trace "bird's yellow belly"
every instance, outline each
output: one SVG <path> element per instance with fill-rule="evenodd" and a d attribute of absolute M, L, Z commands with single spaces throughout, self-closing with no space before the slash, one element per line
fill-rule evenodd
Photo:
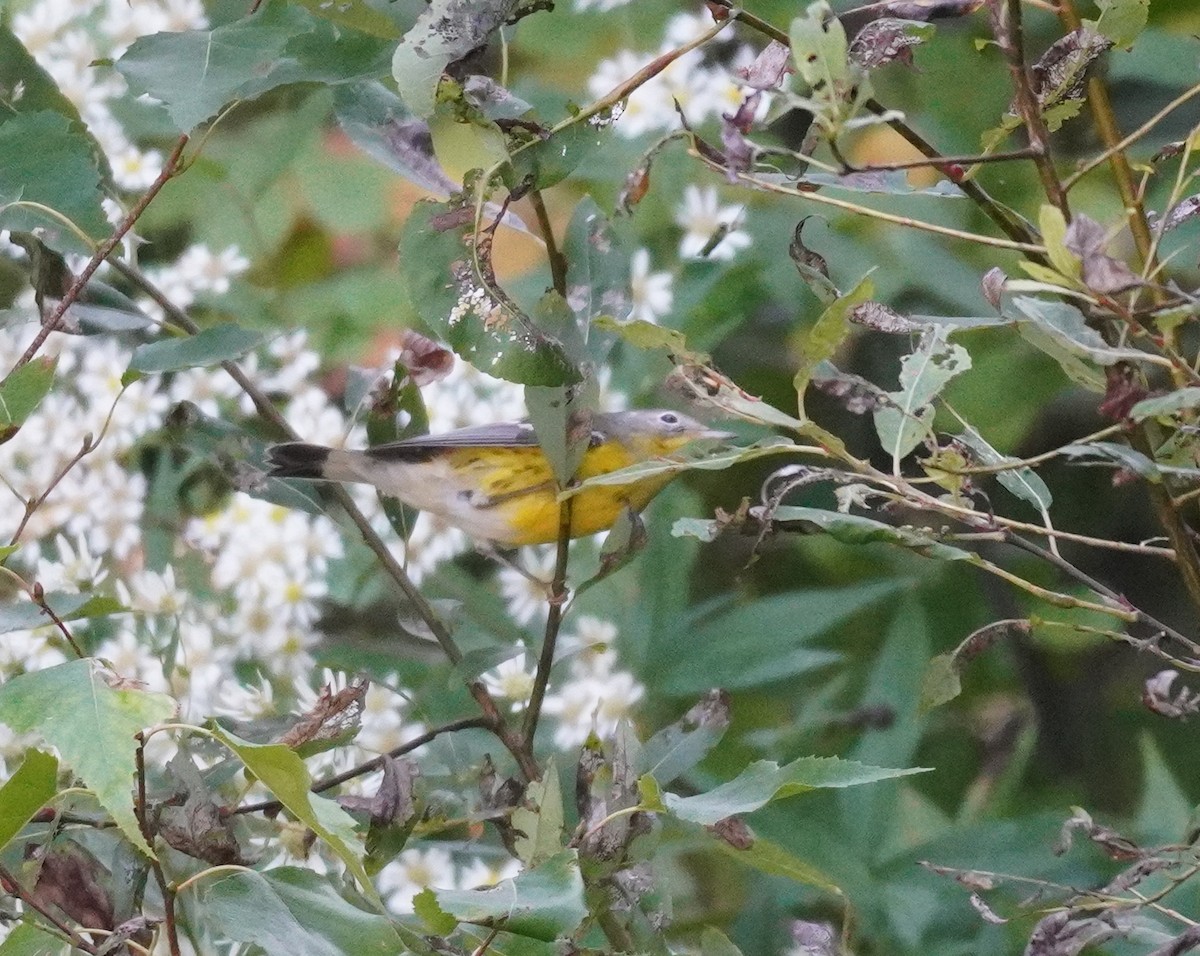
<path fill-rule="evenodd" d="M 512 546 L 556 542 L 559 533 L 560 509 L 552 473 L 540 447 L 459 450 L 451 458 L 447 476 L 460 492 L 447 497 L 442 507 L 433 509 L 472 535 Z M 578 493 L 571 500 L 571 537 L 585 536 L 609 529 L 626 507 L 639 512 L 672 476 L 662 475 L 624 485 L 596 486 Z M 634 462 L 633 456 L 623 447 L 610 444 L 587 450 L 577 474 L 579 480 L 617 470 Z"/>

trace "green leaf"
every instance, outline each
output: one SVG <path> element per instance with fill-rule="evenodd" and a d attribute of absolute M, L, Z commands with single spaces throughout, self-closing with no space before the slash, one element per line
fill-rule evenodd
<path fill-rule="evenodd" d="M 639 797 L 639 805 L 646 811 L 656 813 L 664 813 L 668 811 L 663 800 L 663 792 L 658 782 L 652 774 L 646 773 L 638 778 L 637 786 Z"/>
<path fill-rule="evenodd" d="M 388 0 L 339 0 L 335 3 L 330 3 L 325 0 L 295 0 L 298 4 L 314 15 L 342 27 L 346 27 L 364 34 L 395 41 L 401 34 L 401 28 L 390 14 Z"/>
<path fill-rule="evenodd" d="M 912 550 L 927 557 L 942 560 L 973 560 L 974 556 L 968 551 L 939 542 L 925 531 L 913 528 L 892 526 L 866 517 L 797 506 L 784 506 L 773 511 L 774 522 L 785 527 L 792 522 L 817 528 L 843 543 L 857 545 L 876 543 L 888 543 Z"/>
<path fill-rule="evenodd" d="M 413 116 L 398 96 L 374 80 L 339 86 L 334 89 L 334 108 L 339 124 L 352 141 L 369 156 L 435 196 L 443 199 L 460 190 L 462 185 L 449 177 L 434 155 L 429 127 L 424 121 Z"/>
<path fill-rule="evenodd" d="M 1058 207 L 1045 202 L 1039 209 L 1039 227 L 1043 243 L 1046 247 L 1048 256 L 1054 266 L 1061 274 L 1077 281 L 1081 279 L 1081 264 L 1079 258 L 1066 247 L 1067 224 L 1062 212 Z"/>
<path fill-rule="evenodd" d="M 901 389 L 888 395 L 893 403 L 882 407 L 873 412 L 876 430 L 885 451 L 897 462 L 906 456 L 931 434 L 934 412 L 931 402 L 951 380 L 971 367 L 970 355 L 962 347 L 948 341 L 949 331 L 943 327 L 928 330 L 923 334 L 916 350 L 903 358 L 899 380 Z"/>
<path fill-rule="evenodd" d="M 1021 315 L 1012 317 L 1021 324 L 1022 334 L 1036 345 L 1026 333 L 1030 324 L 1068 352 L 1105 366 L 1125 360 L 1138 361 L 1146 356 L 1138 349 L 1109 346 L 1098 331 L 1087 325 L 1086 318 L 1079 309 L 1066 303 L 1016 295 L 1012 300 L 1012 307 Z"/>
<path fill-rule="evenodd" d="M 1128 416 L 1132 421 L 1139 422 L 1150 418 L 1169 417 L 1183 411 L 1189 411 L 1200 408 L 1200 387 L 1186 387 L 1167 394 L 1141 400 L 1132 407 Z"/>
<path fill-rule="evenodd" d="M 16 925 L 0 945 L 0 956 L 69 956 L 79 951 L 54 933 L 31 921 L 26 920 Z"/>
<path fill-rule="evenodd" d="M 187 368 L 212 366 L 242 356 L 261 344 L 263 337 L 261 333 L 243 328 L 233 323 L 223 323 L 206 329 L 195 335 L 158 341 L 140 345 L 135 349 L 129 366 L 131 370 L 146 374 L 175 371 Z"/>
<path fill-rule="evenodd" d="M 104 595 L 51 592 L 44 595 L 43 600 L 63 622 L 102 617 L 124 612 L 126 608 L 113 598 Z M 51 624 L 51 620 L 42 610 L 40 606 L 32 600 L 0 607 L 0 634 L 21 630 L 32 629 Z"/>
<path fill-rule="evenodd" d="M 891 769 L 869 766 L 832 757 L 803 757 L 781 767 L 772 761 L 756 761 L 734 779 L 705 793 L 684 797 L 669 793 L 664 796 L 672 813 L 679 818 L 704 825 L 711 825 L 728 816 L 752 812 L 772 801 L 808 792 L 815 789 L 844 788 L 925 772 L 930 768 Z"/>
<path fill-rule="evenodd" d="M 1107 442 L 1092 442 L 1085 444 L 1074 444 L 1062 447 L 1060 453 L 1071 459 L 1092 459 L 1126 469 L 1154 483 L 1160 483 L 1164 472 L 1183 474 L 1200 474 L 1197 469 L 1184 469 L 1159 465 L 1144 455 L 1125 445 Z"/>
<path fill-rule="evenodd" d="M 716 844 L 725 855 L 748 867 L 768 875 L 782 877 L 803 885 L 811 886 L 841 896 L 843 892 L 832 879 L 817 868 L 774 843 L 755 835 L 750 846 L 743 849 L 734 846 L 723 840 L 717 840 Z"/>
<path fill-rule="evenodd" d="M 552 757 L 547 764 L 541 779 L 529 785 L 525 795 L 525 804 L 532 804 L 532 808 L 524 805 L 514 809 L 511 818 L 512 827 L 520 833 L 513 842 L 518 855 L 525 867 L 536 867 L 561 852 L 564 821 L 564 810 L 558 772 Z"/>
<path fill-rule="evenodd" d="M 757 599 L 700 622 L 691 622 L 686 626 L 687 642 L 672 664 L 655 676 L 661 690 L 676 695 L 698 693 L 714 686 L 735 690 L 772 684 L 838 662 L 842 656 L 836 652 L 809 646 L 814 639 L 834 631 L 841 624 L 904 587 L 904 582 L 892 580 L 861 584 L 852 587 L 803 590 Z"/>
<path fill-rule="evenodd" d="M 61 113 L 48 111 L 18 114 L 0 125 L 0 229 L 33 232 L 47 245 L 58 251 L 90 255 L 93 247 L 62 221 L 63 216 L 94 243 L 110 235 L 111 230 L 102 207 L 102 178 L 92 140 Z M 61 215 L 56 217 L 30 205 L 37 203 Z"/>
<path fill-rule="evenodd" d="M 700 363 L 707 360 L 707 356 L 690 350 L 683 333 L 677 330 L 639 319 L 624 321 L 605 315 L 597 318 L 593 323 L 594 328 L 614 333 L 622 339 L 637 348 L 647 350 L 662 348 L 671 355 L 689 362 Z"/>
<path fill-rule="evenodd" d="M 308 770 L 300 756 L 288 747 L 280 744 L 256 745 L 240 739 L 216 725 L 210 725 L 214 735 L 240 758 L 247 769 L 267 787 L 293 816 L 310 828 L 343 862 L 359 884 L 360 889 L 369 900 L 382 909 L 383 905 L 364 868 L 362 843 L 356 832 L 353 818 L 335 802 L 312 793 Z"/>
<path fill-rule="evenodd" d="M 721 931 L 711 926 L 705 926 L 702 931 L 700 942 L 700 950 L 701 956 L 743 956 L 742 951 Z"/>
<path fill-rule="evenodd" d="M 852 95 L 862 99 L 870 95 L 867 74 L 848 59 L 849 48 L 844 27 L 824 0 L 818 0 L 808 6 L 805 14 L 792 20 L 789 33 L 792 56 L 797 72 L 809 87 L 808 105 L 814 114 L 814 123 L 834 134 L 848 115 L 847 102 Z"/>
<path fill-rule="evenodd" d="M 1097 0 L 1097 5 L 1101 12 L 1094 26 L 1099 32 L 1110 39 L 1116 47 L 1126 48 L 1131 46 L 1147 25 L 1150 0 Z"/>
<path fill-rule="evenodd" d="M 46 111 L 58 113 L 70 122 L 72 131 L 84 135 L 88 141 L 104 182 L 111 186 L 111 172 L 106 154 L 84 124 L 76 107 L 61 91 L 49 73 L 43 69 L 6 24 L 0 24 L 0 91 L 20 91 L 20 96 L 4 95 L 5 108 L 0 111 L 0 125 L 22 114 Z"/>
<path fill-rule="evenodd" d="M 511 160 L 500 171 L 501 179 L 511 192 L 525 191 L 531 188 L 546 189 L 561 182 L 576 169 L 584 159 L 598 153 L 612 125 L 607 124 L 600 128 L 589 122 L 575 122 L 544 138 L 537 136 L 511 152 Z"/>
<path fill-rule="evenodd" d="M 386 67 L 390 44 L 384 40 L 334 25 L 282 0 L 270 0 L 256 13 L 208 30 L 157 33 L 137 39 L 116 64 L 134 94 L 147 93 L 162 102 L 178 129 L 186 134 L 234 100 L 251 99 L 286 84 L 309 82 L 331 85 L 379 75 Z"/>
<path fill-rule="evenodd" d="M 343 956 L 347 954 L 391 956 L 407 952 L 399 931 L 386 916 L 361 910 L 346 901 L 327 880 L 307 869 L 281 867 L 262 872 L 247 870 L 222 872 L 211 878 L 201 877 L 195 890 L 198 904 L 197 911 L 217 940 L 253 945 L 265 953 L 285 953 L 297 956 Z"/>
<path fill-rule="evenodd" d="M 632 307 L 630 295 L 630 255 L 609 221 L 591 196 L 585 196 L 575 208 L 564 238 L 562 252 L 567 264 L 567 300 L 585 329 L 595 319 L 603 315 L 624 319 Z M 597 362 L 603 361 L 607 349 L 592 348 L 590 357 Z"/>
<path fill-rule="evenodd" d="M 568 850 L 555 855 L 538 866 L 524 871 L 516 877 L 484 890 L 464 891 L 434 891 L 440 909 L 462 922 L 485 923 L 503 919 L 505 932 L 548 942 L 572 935 L 588 914 L 584 899 L 584 887 L 576 851 Z"/>
<path fill-rule="evenodd" d="M 463 213 L 469 218 L 471 211 L 436 203 L 418 202 L 405 222 L 399 246 L 401 260 L 406 263 L 405 282 L 410 305 L 432 336 L 448 343 L 459 356 L 483 372 L 524 385 L 557 386 L 579 381 L 581 376 L 561 342 L 537 328 L 527 316 L 513 312 L 510 305 L 496 302 L 480 282 L 471 263 L 470 240 L 464 234 Z"/>
<path fill-rule="evenodd" d="M 0 788 L 0 848 L 5 847 L 24 827 L 39 809 L 52 799 L 57 791 L 57 779 L 58 761 L 54 756 L 35 749 L 26 750 L 22 764 Z"/>
<path fill-rule="evenodd" d="M 961 667 L 957 657 L 954 653 L 938 654 L 929 661 L 923 680 L 919 706 L 922 712 L 938 707 L 958 697 L 961 692 Z"/>
<path fill-rule="evenodd" d="M 1048 511 L 1053 501 L 1050 490 L 1043 480 L 1030 467 L 1022 466 L 997 472 L 995 476 L 1002 486 L 1044 514 Z M 981 464 L 989 467 L 1014 464 L 1018 459 L 1000 454 L 973 428 L 966 426 L 956 438 L 973 451 Z"/>
<path fill-rule="evenodd" d="M 391 64 L 391 71 L 401 95 L 410 109 L 419 117 L 429 117 L 434 111 L 438 84 L 447 67 L 488 42 L 492 34 L 509 20 L 519 5 L 518 0 L 477 0 L 464 7 L 460 0 L 432 0 L 396 47 Z"/>
<path fill-rule="evenodd" d="M 58 358 L 35 356 L 32 360 L 8 374 L 0 383 L 0 445 L 11 439 L 37 407 L 51 388 Z"/>
<path fill-rule="evenodd" d="M 421 919 L 428 931 L 436 935 L 444 937 L 449 936 L 457 928 L 458 922 L 454 917 L 442 910 L 437 901 L 437 896 L 432 888 L 427 887 L 415 895 L 413 901 L 414 914 Z"/>
<path fill-rule="evenodd" d="M 679 720 L 660 730 L 645 742 L 639 755 L 638 768 L 655 779 L 656 783 L 666 786 L 698 764 L 722 738 L 731 721 L 728 695 L 721 691 L 710 691 Z"/>
<path fill-rule="evenodd" d="M 110 685 L 93 660 L 84 659 L 14 677 L 0 688 L 0 720 L 17 733 L 30 733 L 56 748 L 63 762 L 79 776 L 129 840 L 148 856 L 154 856 L 140 831 L 133 804 L 132 789 L 135 771 L 136 733 L 174 717 L 177 705 L 171 698 L 134 689 L 117 689 Z"/>
<path fill-rule="evenodd" d="M 851 291 L 835 300 L 823 311 L 809 332 L 802 347 L 798 368 L 793 380 L 802 419 L 804 416 L 804 393 L 818 365 L 832 358 L 852 329 L 848 316 L 854 307 L 873 298 L 874 294 L 874 284 L 868 276 L 864 276 Z"/>

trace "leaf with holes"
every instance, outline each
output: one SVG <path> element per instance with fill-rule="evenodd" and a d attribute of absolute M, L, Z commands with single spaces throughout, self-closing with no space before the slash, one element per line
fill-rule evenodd
<path fill-rule="evenodd" d="M 948 342 L 949 331 L 944 328 L 935 328 L 924 332 L 915 351 L 903 359 L 899 380 L 900 391 L 888 394 L 892 404 L 878 409 L 874 413 L 875 426 L 882 445 L 895 462 L 899 462 L 931 434 L 934 411 L 932 401 L 952 379 L 971 367 L 970 355 L 961 346 Z"/>

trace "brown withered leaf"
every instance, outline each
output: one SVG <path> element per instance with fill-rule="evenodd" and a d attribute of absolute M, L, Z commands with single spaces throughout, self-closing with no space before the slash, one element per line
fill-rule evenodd
<path fill-rule="evenodd" d="M 725 158 L 724 164 L 727 178 L 731 183 L 736 183 L 739 175 L 750 170 L 757 154 L 757 147 L 747 139 L 746 135 L 751 129 L 762 94 L 756 91 L 745 98 L 733 114 L 722 114 L 721 133 L 721 140 Z"/>
<path fill-rule="evenodd" d="M 1001 305 L 1001 297 L 1008 278 L 1004 271 L 998 267 L 993 267 L 982 277 L 981 286 L 985 298 L 994 309 L 999 310 Z"/>
<path fill-rule="evenodd" d="M 876 331 L 892 334 L 906 334 L 922 330 L 922 326 L 912 322 L 880 302 L 869 301 L 853 307 L 847 317 L 851 322 Z"/>
<path fill-rule="evenodd" d="M 336 800 L 344 809 L 368 813 L 372 827 L 386 826 L 407 821 L 415 812 L 413 789 L 415 779 L 419 774 L 419 768 L 408 760 L 385 757 L 382 763 L 382 777 L 376 792 L 373 796 L 341 795 Z"/>
<path fill-rule="evenodd" d="M 163 806 L 159 818 L 159 835 L 176 850 L 214 865 L 236 864 L 243 865 L 248 862 L 242 855 L 241 848 L 234 834 L 231 819 L 222 819 L 221 808 L 203 791 L 194 791 L 181 806 Z"/>
<path fill-rule="evenodd" d="M 705 827 L 709 833 L 738 850 L 748 850 L 754 845 L 755 837 L 748 825 L 739 816 L 729 816 Z"/>
<path fill-rule="evenodd" d="M 401 352 L 399 359 L 414 383 L 420 387 L 442 379 L 449 375 L 453 369 L 455 360 L 453 352 L 434 341 L 412 330 L 404 330 L 400 337 Z"/>
<path fill-rule="evenodd" d="M 1040 921 L 1034 928 L 1024 952 L 1024 956 L 1078 956 L 1086 947 L 1125 935 L 1129 927 L 1116 922 L 1128 923 L 1130 917 L 1103 910 L 1099 916 L 1084 915 L 1079 917 L 1074 910 L 1060 910 L 1051 913 Z"/>
<path fill-rule="evenodd" d="M 1148 395 L 1147 389 L 1133 369 L 1123 363 L 1119 363 L 1105 368 L 1106 386 L 1105 396 L 1098 406 L 1098 410 L 1101 415 L 1113 421 L 1121 421 L 1128 417 L 1133 407 Z"/>
<path fill-rule="evenodd" d="M 650 185 L 650 164 L 648 162 L 631 171 L 627 176 L 616 205 L 627 215 L 631 212 L 633 207 L 640 203 L 647 193 Z"/>
<path fill-rule="evenodd" d="M 927 33 L 934 29 L 907 20 L 890 17 L 882 17 L 863 26 L 855 36 L 849 48 L 848 55 L 850 60 L 869 70 L 893 62 L 899 62 L 910 68 L 913 64 L 912 48 L 925 41 L 920 31 Z"/>
<path fill-rule="evenodd" d="M 1083 213 L 1075 215 L 1065 234 L 1064 241 L 1067 249 L 1081 260 L 1083 281 L 1089 288 L 1102 293 L 1115 293 L 1141 284 L 1141 278 L 1122 261 L 1106 254 L 1108 238 L 1104 227 Z"/>
<path fill-rule="evenodd" d="M 1009 922 L 1006 918 L 999 916 L 976 892 L 969 895 L 969 901 L 971 905 L 987 923 L 994 925 L 1001 925 Z"/>
<path fill-rule="evenodd" d="M 1112 859 L 1124 861 L 1142 859 L 1146 853 L 1132 841 L 1110 828 L 1096 823 L 1087 811 L 1079 807 L 1074 807 L 1072 816 L 1065 821 L 1060 831 L 1060 835 L 1051 851 L 1057 856 L 1063 855 L 1070 850 L 1073 842 L 1073 835 L 1076 830 L 1084 831 L 1087 837 Z"/>
<path fill-rule="evenodd" d="M 885 392 L 873 383 L 861 376 L 840 371 L 829 362 L 823 362 L 815 369 L 810 381 L 813 386 L 823 393 L 835 398 L 848 412 L 859 415 L 892 405 L 892 401 Z"/>
<path fill-rule="evenodd" d="M 1200 194 L 1195 194 L 1180 201 L 1167 215 L 1163 224 L 1163 232 L 1170 231 L 1200 213 Z"/>
<path fill-rule="evenodd" d="M 40 856 L 37 881 L 31 896 L 43 907 L 60 909 L 73 922 L 81 926 L 112 930 L 114 926 L 113 904 L 106 886 L 110 878 L 109 872 L 90 851 L 73 841 L 60 839 L 50 849 L 29 847 L 26 856 Z"/>
<path fill-rule="evenodd" d="M 360 727 L 365 697 L 369 684 L 365 678 L 359 677 L 352 680 L 346 688 L 334 693 L 330 684 L 323 687 L 316 703 L 306 714 L 301 715 L 292 727 L 277 738 L 276 742 L 292 748 L 315 743 L 332 743 L 352 737 Z"/>
<path fill-rule="evenodd" d="M 803 279 L 812 291 L 823 304 L 829 305 L 840 296 L 840 292 L 830 278 L 828 264 L 823 256 L 809 248 L 803 241 L 802 230 L 810 217 L 806 217 L 798 221 L 788 248 L 789 255 Z"/>
<path fill-rule="evenodd" d="M 1061 38 L 1049 47 L 1030 69 L 1038 101 L 1043 108 L 1049 108 L 1070 100 L 1077 100 L 1083 98 L 1088 69 L 1097 58 L 1113 46 L 1112 41 L 1089 26 L 1084 26 Z"/>
<path fill-rule="evenodd" d="M 791 52 L 788 46 L 773 39 L 756 57 L 750 65 L 738 68 L 735 72 L 744 85 L 756 90 L 768 90 L 778 88 L 787 74 L 794 71 L 791 64 Z"/>
<path fill-rule="evenodd" d="M 829 924 L 794 919 L 789 927 L 793 945 L 788 951 L 795 956 L 834 956 L 839 950 L 837 943 L 838 938 L 833 927 Z"/>
<path fill-rule="evenodd" d="M 1146 680 L 1143 689 L 1142 699 L 1145 706 L 1155 713 L 1168 718 L 1183 719 L 1200 712 L 1200 694 L 1182 686 L 1173 696 L 1172 687 L 1180 672 L 1173 669 L 1165 669 Z"/>

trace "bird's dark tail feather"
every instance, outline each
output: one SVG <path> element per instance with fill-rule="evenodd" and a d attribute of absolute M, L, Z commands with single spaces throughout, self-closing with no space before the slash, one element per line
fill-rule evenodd
<path fill-rule="evenodd" d="M 304 443 L 295 442 L 274 445 L 268 449 L 268 462 L 271 467 L 267 477 L 283 478 L 322 479 L 330 451 L 328 447 Z"/>

